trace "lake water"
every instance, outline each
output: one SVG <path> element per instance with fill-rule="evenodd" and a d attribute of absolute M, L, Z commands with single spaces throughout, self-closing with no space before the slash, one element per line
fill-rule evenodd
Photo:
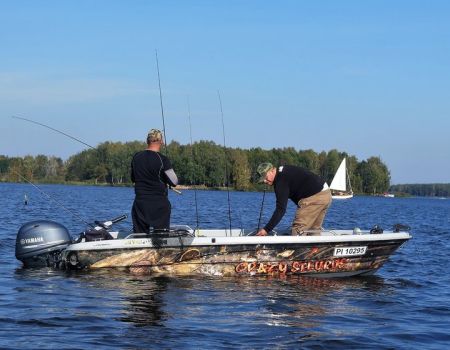
<path fill-rule="evenodd" d="M 348 200 L 333 202 L 324 224 L 328 228 L 371 228 L 375 223 L 389 230 L 396 222 L 411 226 L 412 238 L 372 277 L 336 279 L 321 279 L 306 277 L 270 278 L 164 277 L 138 276 L 110 270 L 73 272 L 55 271 L 48 269 L 23 269 L 14 256 L 15 238 L 18 228 L 25 222 L 38 219 L 47 219 L 62 222 L 74 236 L 85 228 L 83 221 L 104 220 L 129 212 L 134 197 L 132 188 L 84 187 L 53 185 L 39 185 L 45 196 L 29 184 L 0 184 L 2 203 L 0 210 L 0 349 L 88 349 L 212 348 L 217 349 L 239 348 L 388 349 L 450 349 L 450 242 L 450 199 L 358 197 Z M 227 192 L 197 191 L 200 228 L 229 227 Z M 262 193 L 230 192 L 233 227 L 257 228 L 262 198 Z M 183 195 L 170 194 L 172 205 L 172 222 L 196 226 L 194 191 L 183 191 Z M 269 218 L 274 207 L 274 195 L 268 192 L 265 199 L 262 224 Z M 295 208 L 292 204 L 279 227 L 289 227 Z M 132 225 L 128 218 L 119 228 L 127 229 Z M 24 205 L 24 194 L 28 195 L 29 205 Z"/>

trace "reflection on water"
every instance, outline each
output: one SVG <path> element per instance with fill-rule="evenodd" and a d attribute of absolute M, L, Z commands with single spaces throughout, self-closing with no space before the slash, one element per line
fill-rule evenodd
<path fill-rule="evenodd" d="M 23 222 L 44 218 L 64 223 L 73 235 L 85 228 L 83 224 L 35 193 L 26 185 L 0 184 L 0 191 L 3 201 L 0 211 L 0 347 L 13 349 L 58 348 L 132 349 L 137 348 L 336 348 L 447 349 L 450 342 L 450 309 L 447 305 L 450 298 L 450 277 L 448 273 L 450 244 L 448 239 L 450 202 L 424 199 L 392 199 L 357 197 L 345 202 L 333 202 L 325 223 L 328 228 L 347 228 L 357 226 L 363 229 L 380 223 L 385 229 L 398 222 L 411 225 L 413 239 L 403 246 L 375 276 L 339 279 L 323 279 L 302 276 L 274 277 L 166 277 L 134 275 L 127 272 L 107 269 L 92 271 L 55 271 L 47 269 L 23 269 L 14 257 L 15 234 Z M 86 220 L 107 219 L 129 211 L 133 197 L 131 188 L 104 188 L 43 185 L 44 189 L 71 209 L 78 211 Z M 201 227 L 224 227 L 228 223 L 226 192 L 198 192 Z M 260 193 L 231 193 L 233 224 L 247 228 L 256 227 L 262 197 Z M 173 196 L 173 222 L 195 225 L 195 208 L 192 191 L 184 191 L 183 196 Z M 269 192 L 263 212 L 263 221 L 269 218 L 273 209 L 273 196 Z M 281 228 L 289 225 L 295 208 L 289 207 Z M 23 195 L 26 191 L 30 204 L 23 206 Z M 132 224 L 129 219 L 121 228 L 126 229 Z"/>
<path fill-rule="evenodd" d="M 138 276 L 131 275 L 127 272 L 122 272 L 107 270 L 76 276 L 82 280 L 81 283 L 89 281 L 90 287 L 99 289 L 106 293 L 110 291 L 114 291 L 119 294 L 117 302 L 121 305 L 121 316 L 117 319 L 122 322 L 132 323 L 137 326 L 162 326 L 168 315 L 164 310 L 165 304 L 165 295 L 170 279 L 166 277 L 156 277 L 137 275 Z"/>
<path fill-rule="evenodd" d="M 48 269 L 16 269 L 14 278 L 27 283 L 15 289 L 17 300 L 27 303 L 29 297 L 37 295 L 29 293 L 34 289 L 41 295 L 54 296 L 45 303 L 57 310 L 60 306 L 60 296 L 74 287 L 82 287 L 84 296 L 101 296 L 102 300 L 108 300 L 116 307 L 116 321 L 130 323 L 136 326 L 163 326 L 174 314 L 168 310 L 173 310 L 173 305 L 185 309 L 175 311 L 181 318 L 188 309 L 193 316 L 201 309 L 212 309 L 207 313 L 214 312 L 214 301 L 220 301 L 221 313 L 234 310 L 237 304 L 245 305 L 242 317 L 257 325 L 295 327 L 306 329 L 319 326 L 321 320 L 333 315 L 357 314 L 363 312 L 353 305 L 356 296 L 368 293 L 389 293 L 389 288 L 380 277 L 351 278 L 343 279 L 325 279 L 301 276 L 289 276 L 283 279 L 270 277 L 245 278 L 183 277 L 176 278 L 160 276 L 131 275 L 129 272 L 106 269 L 87 272 L 73 271 L 56 271 Z M 64 298 L 75 298 L 80 296 L 69 294 Z"/>
<path fill-rule="evenodd" d="M 120 320 L 124 322 L 129 322 L 139 326 L 161 326 L 168 316 L 164 311 L 164 300 L 163 296 L 169 282 L 166 278 L 156 278 L 158 279 L 144 281 L 140 280 L 136 281 L 129 281 L 128 285 L 122 290 L 124 299 L 122 303 L 124 307 L 123 311 L 124 315 Z"/>

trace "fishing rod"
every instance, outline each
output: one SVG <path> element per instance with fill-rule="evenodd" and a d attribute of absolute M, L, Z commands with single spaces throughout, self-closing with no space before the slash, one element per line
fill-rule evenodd
<path fill-rule="evenodd" d="M 268 187 L 264 186 L 263 196 L 261 205 L 259 217 L 258 222 L 257 231 L 255 232 L 259 232 L 260 228 L 261 221 L 263 210 L 265 197 L 266 193 L 266 188 Z"/>
<path fill-rule="evenodd" d="M 98 152 L 99 156 L 100 159 L 99 159 L 102 164 L 106 165 L 106 158 L 105 160 L 106 155 L 99 152 L 99 150 L 85 142 L 75 137 L 64 132 L 47 125 L 33 120 L 22 117 L 16 116 L 12 116 L 12 118 L 25 121 L 28 122 L 41 126 L 56 132 L 63 135 L 88 147 L 97 152 Z"/>
<path fill-rule="evenodd" d="M 49 126 L 45 124 L 34 121 L 33 120 L 22 117 L 16 116 L 12 116 L 12 118 L 21 120 L 36 124 L 44 127 L 54 131 L 72 139 L 90 148 L 95 150 L 96 149 L 92 146 L 81 140 L 70 135 L 66 133 Z"/>
<path fill-rule="evenodd" d="M 187 97 L 188 111 L 188 115 L 189 127 L 190 135 L 191 157 L 193 160 L 194 156 L 193 148 L 192 135 L 191 118 L 190 105 L 189 96 Z M 199 216 L 197 200 L 197 190 L 195 186 L 194 187 L 194 194 L 196 213 L 196 229 L 200 228 L 199 227 Z M 191 184 L 192 186 L 192 182 L 193 182 L 192 180 Z"/>
<path fill-rule="evenodd" d="M 158 80 L 159 91 L 160 99 L 160 103 L 162 119 L 163 127 L 164 142 L 164 146 L 165 154 L 168 155 L 167 150 L 167 142 L 166 137 L 165 120 L 164 113 L 163 102 L 162 93 L 160 76 L 159 63 L 157 50 L 155 50 L 156 61 Z"/>
<path fill-rule="evenodd" d="M 11 171 L 31 185 L 36 189 L 43 195 L 57 204 L 62 208 L 79 220 L 84 223 L 93 228 L 95 228 L 95 226 L 88 222 L 76 212 L 71 210 L 67 208 L 60 202 L 51 196 L 41 189 L 36 185 L 15 170 L 11 169 Z M 29 119 L 22 117 L 16 116 L 12 116 L 12 118 L 32 123 L 49 129 L 72 139 L 94 150 L 96 150 L 94 147 L 79 139 L 59 130 L 42 123 Z M 25 198 L 26 205 L 28 202 L 28 198 Z"/>
<path fill-rule="evenodd" d="M 22 179 L 31 185 L 36 189 L 43 195 L 60 206 L 60 207 L 79 220 L 92 228 L 96 228 L 95 227 L 92 223 L 90 223 L 86 220 L 77 212 L 73 210 L 71 210 L 66 207 L 59 201 L 44 191 L 32 182 L 18 172 L 13 169 L 9 169 Z"/>
<path fill-rule="evenodd" d="M 98 149 L 79 139 L 64 132 L 52 127 L 47 125 L 27 118 L 16 116 L 12 116 L 12 118 L 29 122 L 49 129 L 63 135 L 84 145 L 98 152 Z M 105 158 L 104 160 L 105 155 L 100 153 L 101 158 L 103 158 L 103 160 L 101 160 L 101 163 L 106 164 Z M 175 189 L 171 188 L 174 192 L 181 194 L 181 192 Z"/>
<path fill-rule="evenodd" d="M 225 159 L 225 182 L 227 190 L 228 204 L 229 228 L 230 226 L 230 237 L 231 235 L 232 230 L 231 221 L 231 209 L 230 194 L 228 180 L 228 170 L 226 154 L 226 153 L 225 130 L 223 112 L 221 96 L 219 90 L 217 90 L 219 101 L 221 114 L 222 126 L 223 136 L 223 140 Z"/>
<path fill-rule="evenodd" d="M 160 97 L 160 101 L 162 120 L 163 126 L 164 146 L 164 152 L 167 157 L 168 157 L 168 152 L 166 135 L 165 122 L 164 113 L 163 102 L 161 84 L 160 77 L 159 62 L 158 57 L 157 50 L 155 50 L 156 62 L 158 79 L 159 93 Z M 167 187 L 172 190 L 176 193 L 178 194 L 182 194 L 182 192 L 170 186 Z"/>

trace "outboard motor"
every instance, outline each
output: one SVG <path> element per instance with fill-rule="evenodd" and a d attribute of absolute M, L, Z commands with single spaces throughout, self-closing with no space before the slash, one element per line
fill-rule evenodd
<path fill-rule="evenodd" d="M 19 229 L 16 240 L 15 257 L 23 263 L 25 267 L 53 267 L 59 262 L 61 251 L 65 249 L 71 242 L 71 237 L 66 227 L 56 222 L 45 220 L 37 220 L 25 224 Z"/>

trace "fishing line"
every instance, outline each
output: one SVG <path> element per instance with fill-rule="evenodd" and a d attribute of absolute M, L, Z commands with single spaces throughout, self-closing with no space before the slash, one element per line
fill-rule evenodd
<path fill-rule="evenodd" d="M 227 190 L 228 204 L 229 228 L 230 226 L 230 237 L 231 235 L 232 230 L 231 221 L 231 209 L 230 194 L 228 180 L 228 170 L 226 152 L 225 131 L 224 121 L 222 103 L 221 96 L 219 90 L 217 90 L 217 92 L 219 100 L 221 115 L 222 124 L 223 138 L 224 151 L 225 159 L 225 182 Z"/>
<path fill-rule="evenodd" d="M 77 212 L 73 210 L 71 210 L 64 206 L 61 202 L 57 200 L 41 189 L 25 177 L 13 169 L 10 169 L 10 170 L 24 180 L 31 185 L 36 189 L 43 195 L 60 206 L 61 208 L 65 210 L 70 214 L 82 222 L 93 228 L 95 228 L 96 227 L 92 224 L 88 222 Z"/>
<path fill-rule="evenodd" d="M 191 160 L 194 160 L 194 155 L 192 137 L 191 117 L 190 106 L 189 96 L 187 97 L 188 113 L 189 129 L 190 133 L 190 137 L 191 155 Z M 194 187 L 194 194 L 196 213 L 196 229 L 200 228 L 199 227 L 199 216 L 197 200 L 197 190 L 195 186 Z M 194 179 L 191 182 L 191 186 L 193 181 L 195 183 Z M 194 173 L 195 175 L 195 170 Z"/>
<path fill-rule="evenodd" d="M 48 198 L 56 202 L 60 207 L 64 209 L 87 225 L 94 228 L 95 226 L 89 223 L 85 220 L 79 215 L 65 207 L 62 203 L 53 198 L 38 187 L 19 173 L 13 170 L 12 171 L 14 172 L 20 177 L 30 184 L 35 188 L 42 194 Z M 21 120 L 29 122 L 38 125 L 42 126 L 63 135 L 72 139 L 98 152 L 98 150 L 92 146 L 83 141 L 68 134 L 59 130 L 42 123 L 34 121 L 30 119 L 24 118 L 25 117 L 12 116 L 12 118 Z M 106 164 L 105 159 L 101 163 Z"/>

